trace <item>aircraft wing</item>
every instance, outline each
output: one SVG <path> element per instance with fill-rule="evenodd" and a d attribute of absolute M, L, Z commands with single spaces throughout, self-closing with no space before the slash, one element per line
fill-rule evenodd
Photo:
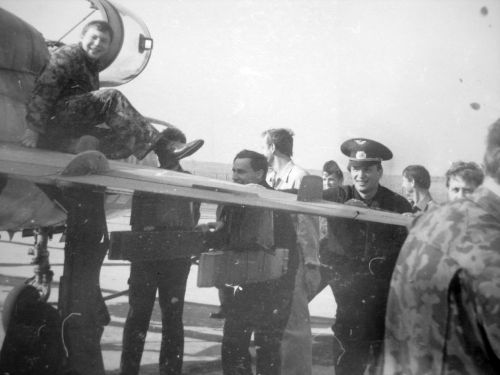
<path fill-rule="evenodd" d="M 42 185 L 66 186 L 77 185 L 103 189 L 108 193 L 121 194 L 132 194 L 136 191 L 157 193 L 206 202 L 251 206 L 329 217 L 338 217 L 400 225 L 410 225 L 411 218 L 398 214 L 324 201 L 306 202 L 298 201 L 296 195 L 267 189 L 257 186 L 248 186 L 215 179 L 116 161 L 109 161 L 109 168 L 94 174 L 69 176 L 62 174 L 68 164 L 74 159 L 75 155 L 37 149 L 29 149 L 12 143 L 0 142 L 0 174 L 10 178 L 27 180 Z"/>

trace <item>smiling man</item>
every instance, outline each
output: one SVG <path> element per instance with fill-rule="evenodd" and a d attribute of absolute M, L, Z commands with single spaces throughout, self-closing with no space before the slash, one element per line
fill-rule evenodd
<path fill-rule="evenodd" d="M 252 333 L 254 338 L 256 357 L 255 365 L 257 374 L 280 375 L 282 358 L 281 347 L 281 340 L 289 318 L 299 258 L 295 230 L 293 220 L 288 213 L 276 211 L 272 212 L 272 224 L 262 219 L 268 215 L 269 211 L 248 207 L 227 205 L 219 209 L 219 221 L 207 225 L 215 230 L 211 235 L 213 243 L 217 249 L 239 252 L 252 252 L 262 249 L 271 254 L 274 248 L 289 249 L 288 255 L 287 270 L 281 277 L 258 282 L 246 283 L 229 288 L 231 293 L 227 294 L 224 303 L 224 311 L 225 319 L 221 350 L 223 375 L 252 374 L 251 356 L 249 351 Z M 232 171 L 232 181 L 243 185 L 254 184 L 270 189 L 266 181 L 268 165 L 265 155 L 249 150 L 243 150 L 234 157 Z M 272 236 L 272 246 L 262 242 L 269 232 Z"/>
<path fill-rule="evenodd" d="M 337 304 L 336 322 L 333 328 L 340 352 L 337 360 L 336 375 L 350 375 L 363 374 L 366 368 L 372 368 L 381 347 L 384 331 L 384 317 L 390 279 L 395 262 L 407 234 L 406 228 L 391 225 L 336 218 L 328 220 L 328 247 L 325 256 L 322 255 L 322 262 L 331 266 L 333 271 L 330 282 Z M 381 143 L 369 139 L 360 138 L 348 140 L 341 145 L 341 150 L 349 159 L 348 168 L 354 184 L 324 190 L 324 198 L 333 201 L 400 213 L 411 212 L 411 205 L 405 198 L 379 184 L 383 174 L 382 161 L 392 159 L 392 152 Z"/>
<path fill-rule="evenodd" d="M 201 146 L 201 140 L 185 144 L 169 142 L 158 142 L 163 136 L 132 105 L 122 93 L 115 89 L 99 90 L 100 59 L 107 54 L 113 39 L 113 30 L 107 22 L 98 20 L 89 22 L 82 31 L 79 43 L 60 47 L 51 52 L 50 60 L 38 77 L 31 97 L 27 105 L 27 114 L 26 118 L 28 127 L 21 142 L 25 147 L 37 147 L 72 153 L 76 153 L 91 149 L 96 149 L 104 153 L 109 159 L 120 159 L 133 155 L 142 160 L 150 151 L 166 151 L 158 149 L 157 142 L 163 148 L 173 152 L 176 157 L 183 157 Z"/>

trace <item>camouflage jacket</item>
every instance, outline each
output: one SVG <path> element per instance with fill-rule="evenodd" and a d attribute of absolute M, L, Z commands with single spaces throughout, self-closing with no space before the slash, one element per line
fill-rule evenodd
<path fill-rule="evenodd" d="M 498 374 L 500 367 L 500 197 L 485 187 L 480 187 L 470 199 L 457 201 L 435 209 L 417 219 L 402 249 L 392 278 L 386 318 L 385 349 L 382 374 L 420 375 L 433 374 Z"/>
<path fill-rule="evenodd" d="M 29 128 L 40 133 L 44 133 L 48 122 L 57 110 L 57 105 L 63 105 L 62 99 L 71 96 L 90 92 L 99 89 L 99 63 L 91 60 L 86 55 L 80 44 L 74 44 L 61 47 L 52 53 L 49 61 L 36 80 L 34 89 L 31 97 L 27 105 L 27 114 L 26 119 Z"/>

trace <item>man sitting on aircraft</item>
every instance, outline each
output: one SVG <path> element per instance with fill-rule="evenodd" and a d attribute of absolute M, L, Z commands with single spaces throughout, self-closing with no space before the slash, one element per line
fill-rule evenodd
<path fill-rule="evenodd" d="M 322 252 L 322 262 L 332 266 L 333 276 L 330 284 L 337 303 L 336 321 L 334 327 L 334 333 L 342 352 L 337 359 L 336 375 L 361 375 L 373 363 L 381 348 L 384 331 L 385 306 L 389 289 L 389 283 L 396 259 L 407 234 L 406 228 L 392 225 L 367 222 L 359 222 L 349 219 L 333 218 L 328 220 L 328 251 Z M 392 159 L 392 153 L 385 145 L 372 140 L 360 138 L 345 141 L 341 146 L 341 150 L 349 159 L 348 168 L 354 184 L 324 190 L 324 198 L 333 201 L 400 213 L 411 212 L 411 205 L 405 198 L 382 186 L 380 180 L 383 174 L 382 161 Z"/>
<path fill-rule="evenodd" d="M 21 142 L 28 147 L 37 147 L 72 153 L 77 153 L 91 149 L 96 149 L 104 153 L 109 159 L 119 159 L 134 155 L 141 161 L 151 150 L 157 150 L 159 140 L 163 136 L 132 105 L 122 93 L 115 89 L 99 90 L 99 80 L 100 60 L 108 52 L 113 36 L 113 30 L 106 21 L 90 21 L 82 30 L 80 43 L 64 46 L 53 51 L 49 61 L 37 79 L 33 93 L 27 105 L 27 128 Z M 161 142 L 162 147 L 169 149 L 176 155 L 180 156 L 200 147 L 201 139 L 187 144 Z"/>
<path fill-rule="evenodd" d="M 183 361 L 184 335 L 182 318 L 187 279 L 190 269 L 191 260 L 187 255 L 185 258 L 150 260 L 145 261 L 133 260 L 131 264 L 129 283 L 129 310 L 125 324 L 123 335 L 123 349 L 121 358 L 120 375 L 138 375 L 146 336 L 158 289 L 162 321 L 162 335 L 159 359 L 159 374 L 181 374 Z M 159 194 L 145 193 L 137 193 L 133 196 L 131 216 L 132 231 L 192 231 L 200 218 L 199 203 L 175 197 L 170 197 Z M 167 153 L 159 153 L 160 168 L 176 171 L 184 172 L 179 162 L 179 158 Z M 172 141 L 183 142 L 187 141 L 185 136 L 179 129 L 171 128 L 164 131 L 164 137 L 159 142 Z"/>

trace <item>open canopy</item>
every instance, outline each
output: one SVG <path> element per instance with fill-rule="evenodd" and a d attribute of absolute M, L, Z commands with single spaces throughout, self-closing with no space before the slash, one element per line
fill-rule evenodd
<path fill-rule="evenodd" d="M 114 39 L 110 50 L 104 62 L 104 70 L 100 73 L 101 86 L 116 86 L 128 82 L 140 74 L 146 66 L 149 60 L 152 51 L 153 41 L 147 27 L 142 20 L 122 6 L 106 0 L 91 0 L 92 6 L 98 10 L 103 19 L 107 20 L 111 25 L 114 31 Z"/>

